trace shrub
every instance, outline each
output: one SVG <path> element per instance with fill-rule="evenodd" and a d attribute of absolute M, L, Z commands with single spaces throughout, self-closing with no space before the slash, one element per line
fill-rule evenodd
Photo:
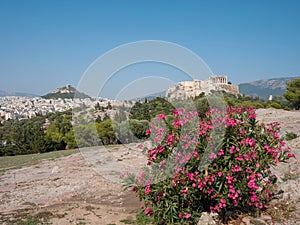
<path fill-rule="evenodd" d="M 266 108 L 270 108 L 281 109 L 282 108 L 280 104 L 276 102 L 271 103 L 267 104 Z"/>
<path fill-rule="evenodd" d="M 287 132 L 285 136 L 285 140 L 287 141 L 292 140 L 298 137 L 298 135 L 292 132 Z"/>
<path fill-rule="evenodd" d="M 281 140 L 278 134 L 280 128 L 278 123 L 263 125 L 257 123 L 254 109 L 248 108 L 238 108 L 228 107 L 225 113 L 218 110 L 211 110 L 206 113 L 207 118 L 199 120 L 196 112 L 185 113 L 183 109 L 175 110 L 173 120 L 167 123 L 164 114 L 158 115 L 157 121 L 150 124 L 151 126 L 147 133 L 152 141 L 152 147 L 147 149 L 148 163 L 144 171 L 133 179 L 130 175 L 131 186 L 143 202 L 141 213 L 148 216 L 154 224 L 197 224 L 202 212 L 217 212 L 222 219 L 235 212 L 254 212 L 264 208 L 269 201 L 275 189 L 276 177 L 270 172 L 270 166 L 286 161 L 291 157 L 295 157 Z"/>
<path fill-rule="evenodd" d="M 259 102 L 255 102 L 247 100 L 248 101 L 244 101 L 240 104 L 244 107 L 249 107 L 258 109 L 259 108 L 264 108 L 263 104 L 262 104 Z"/>

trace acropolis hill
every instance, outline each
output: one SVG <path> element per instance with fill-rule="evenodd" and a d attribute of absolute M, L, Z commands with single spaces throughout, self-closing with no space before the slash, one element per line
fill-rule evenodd
<path fill-rule="evenodd" d="M 227 81 L 227 76 L 214 75 L 205 80 L 204 81 L 200 80 L 186 81 L 180 82 L 175 86 L 170 86 L 166 93 L 166 97 L 169 99 L 185 99 L 198 96 L 200 93 L 205 92 L 203 93 L 208 94 L 212 91 L 210 90 L 220 91 L 224 91 L 228 93 L 235 94 L 239 94 L 239 89 L 237 85 L 233 85 Z"/>

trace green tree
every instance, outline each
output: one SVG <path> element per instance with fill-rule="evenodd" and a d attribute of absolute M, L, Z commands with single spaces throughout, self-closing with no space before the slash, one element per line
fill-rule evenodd
<path fill-rule="evenodd" d="M 100 105 L 98 101 L 95 106 L 95 110 L 100 110 Z"/>
<path fill-rule="evenodd" d="M 299 110 L 300 106 L 300 78 L 295 78 L 297 79 L 288 82 L 287 85 L 287 89 L 285 93 L 283 95 L 291 104 L 295 109 Z"/>
<path fill-rule="evenodd" d="M 103 118 L 103 121 L 108 120 L 110 120 L 110 117 L 106 112 Z"/>
<path fill-rule="evenodd" d="M 276 103 L 280 104 L 281 108 L 285 109 L 289 109 L 290 103 L 289 105 L 289 101 L 282 96 L 274 96 L 272 102 L 276 102 Z"/>
<path fill-rule="evenodd" d="M 149 110 L 148 103 L 144 103 L 136 102 L 132 108 L 131 107 L 129 118 L 132 119 L 143 120 L 147 120 L 149 121 L 151 117 L 150 116 Z"/>
<path fill-rule="evenodd" d="M 128 120 L 127 119 L 126 114 L 124 110 L 120 109 L 116 112 L 116 113 L 114 117 L 114 119 L 115 121 L 120 123 L 120 122 Z"/>
<path fill-rule="evenodd" d="M 112 106 L 110 102 L 108 102 L 107 107 L 107 109 L 111 110 L 112 108 Z"/>
<path fill-rule="evenodd" d="M 73 149 L 78 147 L 77 144 L 77 143 L 75 139 L 74 131 L 72 128 L 70 131 L 65 134 L 63 139 L 66 144 L 67 144 L 66 149 Z"/>
<path fill-rule="evenodd" d="M 116 132 L 116 135 L 118 143 L 122 143 L 124 144 L 133 142 L 137 142 L 138 141 L 133 133 L 130 128 L 130 124 L 129 121 L 123 121 L 119 123 L 115 122 L 113 123 L 113 127 Z"/>
<path fill-rule="evenodd" d="M 140 103 L 142 102 L 136 102 L 132 108 L 131 108 L 129 117 L 130 119 L 143 120 L 147 120 L 149 121 L 157 115 L 160 114 L 172 114 L 173 110 L 175 109 L 170 102 L 169 102 L 163 98 L 159 97 L 156 97 L 156 98 L 148 102 Z"/>
<path fill-rule="evenodd" d="M 101 115 L 98 115 L 95 121 L 95 122 L 100 123 L 102 120 L 100 116 Z"/>
<path fill-rule="evenodd" d="M 143 139 L 147 138 L 146 131 L 149 127 L 149 122 L 146 120 L 133 120 L 135 119 L 129 121 L 129 123 L 130 129 L 132 133 L 135 137 L 139 139 Z"/>
<path fill-rule="evenodd" d="M 210 108 L 207 98 L 201 95 L 201 96 L 195 98 L 194 101 L 195 106 L 198 113 L 201 118 L 205 117 L 205 114 Z"/>
<path fill-rule="evenodd" d="M 281 109 L 281 105 L 280 104 L 276 102 L 271 102 L 273 103 L 268 103 L 266 106 L 266 108 L 270 108 Z"/>
<path fill-rule="evenodd" d="M 46 139 L 48 143 L 50 151 L 51 150 L 58 150 L 69 149 L 75 147 L 76 147 L 74 134 L 71 132 L 73 132 L 73 128 L 71 122 L 72 117 L 71 116 L 68 111 L 68 113 L 66 114 L 61 113 L 54 115 L 56 116 L 52 117 L 53 120 L 46 132 Z M 69 142 L 70 146 L 68 144 Z"/>
<path fill-rule="evenodd" d="M 17 120 L 13 121 L 5 138 L 7 143 L 6 147 L 10 153 L 8 153 L 14 155 L 19 154 L 26 154 L 42 152 L 46 151 L 47 149 L 45 138 L 45 133 L 42 124 L 43 120 L 39 120 L 39 118 L 34 118 L 36 119 L 19 121 Z"/>
<path fill-rule="evenodd" d="M 75 125 L 74 128 L 74 132 L 76 135 L 76 140 L 78 147 L 86 147 L 97 146 L 101 143 L 100 142 L 98 134 L 95 123 L 93 122 L 91 122 L 87 124 L 83 124 Z M 97 122 L 96 124 L 98 124 Z"/>
<path fill-rule="evenodd" d="M 115 132 L 113 128 L 111 119 L 105 119 L 107 120 L 104 120 L 100 123 L 96 123 L 96 126 L 98 134 L 103 145 L 114 144 L 116 144 L 117 140 Z"/>
<path fill-rule="evenodd" d="M 262 104 L 258 102 L 255 102 L 248 100 L 244 101 L 240 104 L 240 105 L 244 107 L 257 108 L 257 109 L 259 108 L 263 108 L 263 105 Z"/>

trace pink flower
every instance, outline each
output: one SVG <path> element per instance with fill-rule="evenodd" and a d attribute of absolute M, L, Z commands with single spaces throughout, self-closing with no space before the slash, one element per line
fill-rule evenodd
<path fill-rule="evenodd" d="M 215 208 L 215 211 L 220 211 L 220 207 L 219 206 L 215 206 L 214 210 Z"/>
<path fill-rule="evenodd" d="M 150 207 L 147 207 L 145 210 L 145 215 L 150 215 L 152 211 Z"/>
<path fill-rule="evenodd" d="M 237 125 L 236 121 L 234 120 L 236 119 L 231 118 L 227 121 L 226 126 L 228 127 L 232 126 L 233 127 Z"/>
<path fill-rule="evenodd" d="M 151 129 L 147 129 L 149 130 L 146 130 L 146 135 L 150 135 L 151 133 Z"/>
<path fill-rule="evenodd" d="M 235 166 L 232 168 L 232 172 L 238 172 L 242 170 L 240 166 Z"/>
<path fill-rule="evenodd" d="M 248 186 L 250 189 L 257 190 L 258 188 L 258 186 L 256 184 L 254 179 L 252 178 L 251 180 L 251 177 L 249 183 L 248 181 Z"/>
<path fill-rule="evenodd" d="M 198 185 L 198 189 L 202 190 L 204 185 L 203 183 L 199 183 Z"/>
<path fill-rule="evenodd" d="M 178 128 L 183 125 L 183 122 L 179 119 L 177 119 L 174 124 L 174 127 L 177 128 Z"/>
<path fill-rule="evenodd" d="M 151 190 L 150 189 L 150 185 L 148 185 L 150 184 L 146 185 L 145 190 L 145 194 L 148 195 L 149 194 Z"/>
<path fill-rule="evenodd" d="M 173 179 L 171 183 L 173 187 L 176 186 L 176 183 Z"/>
<path fill-rule="evenodd" d="M 290 158 L 296 158 L 295 154 L 291 153 L 289 153 L 286 155 Z"/>
<path fill-rule="evenodd" d="M 252 173 L 251 169 L 249 167 L 247 168 L 246 169 L 247 174 L 248 173 Z"/>
<path fill-rule="evenodd" d="M 218 153 L 219 157 L 220 156 L 224 155 L 224 152 L 221 148 L 220 151 Z"/>
<path fill-rule="evenodd" d="M 171 145 L 173 140 L 174 134 L 169 134 L 167 138 L 167 144 L 170 145 Z"/>
<path fill-rule="evenodd" d="M 212 191 L 214 190 L 210 189 L 205 192 L 208 194 L 210 194 L 214 192 Z"/>
<path fill-rule="evenodd" d="M 182 192 L 184 197 L 188 196 L 187 195 L 186 192 L 187 194 L 188 188 L 186 188 L 180 191 Z"/>
<path fill-rule="evenodd" d="M 191 216 L 192 215 L 188 213 L 184 213 L 184 217 L 186 218 L 190 218 Z"/>
<path fill-rule="evenodd" d="M 246 130 L 240 130 L 240 136 L 244 136 L 246 134 Z"/>
<path fill-rule="evenodd" d="M 249 116 L 250 119 L 255 119 L 256 118 L 256 114 L 252 114 L 250 115 Z"/>
<path fill-rule="evenodd" d="M 256 145 L 256 144 L 255 140 L 254 140 L 250 138 L 246 138 L 246 139 L 241 141 L 241 144 L 245 144 L 247 146 L 255 147 Z"/>
<path fill-rule="evenodd" d="M 159 114 L 157 117 L 160 119 L 158 120 L 164 119 L 166 116 L 166 114 Z"/>
<path fill-rule="evenodd" d="M 192 182 L 194 179 L 194 174 L 192 173 L 187 172 L 188 179 L 189 178 Z"/>
<path fill-rule="evenodd" d="M 257 196 L 256 195 L 252 195 L 250 201 L 252 202 L 256 202 L 257 200 Z"/>
<path fill-rule="evenodd" d="M 160 153 L 164 151 L 163 147 L 162 146 L 158 146 L 157 151 L 158 152 Z"/>
<path fill-rule="evenodd" d="M 222 198 L 220 201 L 219 206 L 221 208 L 227 207 L 226 206 L 226 200 Z"/>
<path fill-rule="evenodd" d="M 251 160 L 248 154 L 244 154 L 244 158 L 246 161 L 250 161 Z"/>
<path fill-rule="evenodd" d="M 281 146 L 285 146 L 287 144 L 285 142 L 281 141 L 280 144 Z"/>
<path fill-rule="evenodd" d="M 180 109 L 175 109 L 173 113 L 175 116 L 178 116 L 183 114 L 184 109 L 182 108 L 178 108 Z"/>
<path fill-rule="evenodd" d="M 243 156 L 240 152 L 239 154 L 236 158 L 237 161 L 242 161 L 243 160 Z"/>
<path fill-rule="evenodd" d="M 268 153 L 270 151 L 270 147 L 267 145 L 265 145 L 264 148 Z"/>
<path fill-rule="evenodd" d="M 228 184 L 232 184 L 233 180 L 233 177 L 228 174 L 226 177 L 227 181 Z"/>
<path fill-rule="evenodd" d="M 213 159 L 217 158 L 216 154 L 212 153 L 209 155 L 210 160 L 211 159 Z"/>
<path fill-rule="evenodd" d="M 233 154 L 235 149 L 235 147 L 233 145 L 230 149 L 230 153 Z"/>
<path fill-rule="evenodd" d="M 224 174 L 222 172 L 218 172 L 218 177 L 220 177 Z"/>

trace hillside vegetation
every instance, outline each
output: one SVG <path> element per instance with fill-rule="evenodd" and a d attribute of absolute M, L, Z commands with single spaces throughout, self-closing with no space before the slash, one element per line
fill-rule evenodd
<path fill-rule="evenodd" d="M 287 82 L 292 80 L 296 78 L 297 77 L 290 77 L 286 78 L 277 78 L 261 80 L 251 82 L 247 83 L 243 83 L 239 85 L 239 89 L 242 94 L 249 96 L 257 97 L 265 99 L 265 100 L 269 98 L 270 95 L 275 96 L 282 96 L 283 94 L 286 90 L 287 86 Z"/>
<path fill-rule="evenodd" d="M 80 92 L 75 88 L 69 85 L 67 85 L 64 87 L 58 88 L 52 92 L 40 97 L 47 99 L 59 99 L 57 98 L 66 99 L 71 99 L 75 98 L 75 97 L 80 99 L 91 98 L 91 97 L 86 94 L 82 92 Z"/>
<path fill-rule="evenodd" d="M 38 116 L 32 119 L 16 120 L 9 120 L 0 124 L 0 156 L 38 153 L 82 147 L 136 142 L 145 140 L 147 138 L 146 131 L 149 127 L 149 123 L 159 114 L 166 114 L 166 119 L 170 120 L 176 104 L 177 108 L 183 107 L 189 111 L 196 110 L 200 119 L 205 119 L 206 113 L 210 108 L 207 98 L 203 92 L 199 96 L 183 101 L 178 100 L 171 103 L 164 98 L 158 97 L 150 101 L 146 99 L 142 102 L 136 102 L 130 109 L 123 106 L 113 107 L 109 102 L 105 108 L 96 102 L 94 109 L 84 107 L 78 108 L 73 110 L 73 115 L 71 110 L 60 112 L 52 113 L 45 116 Z M 299 109 L 300 105 L 300 79 L 288 83 L 288 88 L 284 97 L 275 97 L 271 100 L 265 100 L 261 98 L 248 96 L 213 92 L 213 94 L 221 95 L 227 105 L 235 107 L 257 108 L 295 109 Z M 62 89 L 57 89 L 54 95 L 67 94 L 73 93 L 61 93 Z M 219 97 L 214 100 L 220 100 Z"/>

